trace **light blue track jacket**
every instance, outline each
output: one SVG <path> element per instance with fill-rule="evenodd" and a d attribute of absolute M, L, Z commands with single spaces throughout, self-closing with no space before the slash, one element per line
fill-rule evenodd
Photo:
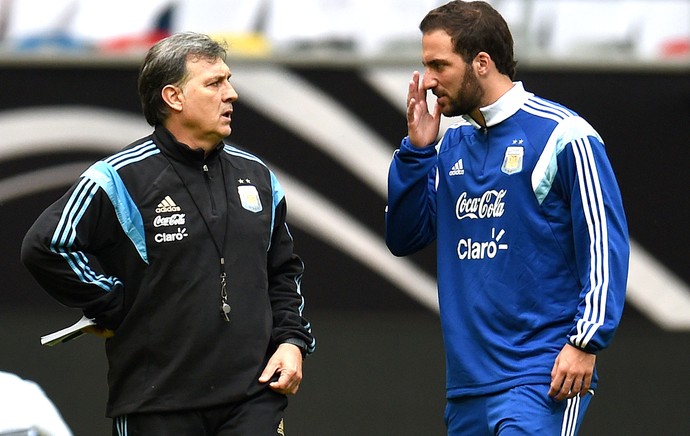
<path fill-rule="evenodd" d="M 438 145 L 417 149 L 405 137 L 390 166 L 386 223 L 386 241 L 391 252 L 399 257 L 414 253 L 436 240 L 438 253 L 438 289 L 447 363 L 447 397 L 488 394 L 526 383 L 550 383 L 550 373 L 556 357 L 566 342 L 593 354 L 608 346 L 618 325 L 624 305 L 629 256 L 629 238 L 620 192 L 600 136 L 586 121 L 571 110 L 526 92 L 519 81 L 494 104 L 481 109 L 488 126 L 484 129 L 471 120 L 449 127 Z"/>

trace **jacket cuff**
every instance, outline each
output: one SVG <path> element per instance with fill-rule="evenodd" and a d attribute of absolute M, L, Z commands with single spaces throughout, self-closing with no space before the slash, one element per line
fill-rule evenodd
<path fill-rule="evenodd" d="M 116 330 L 121 323 L 124 317 L 124 293 L 121 286 L 117 286 L 106 294 L 83 308 L 84 315 L 89 318 L 94 319 L 97 325 L 112 330 Z"/>
<path fill-rule="evenodd" d="M 435 141 L 423 147 L 417 147 L 410 142 L 409 136 L 405 136 L 401 142 L 400 149 L 404 149 L 407 151 L 424 155 L 429 154 L 435 154 L 438 141 Z"/>
<path fill-rule="evenodd" d="M 296 345 L 300 350 L 304 359 L 307 355 L 308 348 L 307 344 L 304 340 L 297 338 L 289 338 L 285 340 L 281 343 Z"/>

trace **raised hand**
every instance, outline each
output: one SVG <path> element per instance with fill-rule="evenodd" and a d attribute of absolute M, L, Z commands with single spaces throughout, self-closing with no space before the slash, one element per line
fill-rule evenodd
<path fill-rule="evenodd" d="M 425 147 L 435 142 L 437 138 L 439 131 L 441 111 L 438 103 L 434 108 L 433 114 L 429 111 L 426 99 L 427 90 L 420 81 L 420 73 L 415 71 L 409 85 L 407 97 L 407 116 L 408 134 L 411 144 L 417 147 Z"/>

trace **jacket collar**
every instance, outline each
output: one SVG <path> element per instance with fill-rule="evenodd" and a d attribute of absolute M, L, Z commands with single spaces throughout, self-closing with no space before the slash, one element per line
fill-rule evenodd
<path fill-rule="evenodd" d="M 526 91 L 521 81 L 514 82 L 514 86 L 495 102 L 487 106 L 480 108 L 480 111 L 484 117 L 487 127 L 491 127 L 504 121 L 516 113 L 522 106 L 533 94 Z M 468 115 L 462 115 L 463 119 L 478 129 L 482 127 Z"/>
<path fill-rule="evenodd" d="M 218 156 L 224 145 L 221 140 L 216 147 L 208 156 L 204 156 L 204 151 L 200 149 L 192 149 L 187 145 L 178 141 L 171 132 L 159 123 L 155 128 L 153 135 L 156 143 L 165 155 L 175 160 L 188 165 L 194 166 L 198 166 L 213 160 Z"/>

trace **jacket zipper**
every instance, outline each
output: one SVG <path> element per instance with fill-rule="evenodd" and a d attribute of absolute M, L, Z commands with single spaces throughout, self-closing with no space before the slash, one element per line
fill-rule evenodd
<path fill-rule="evenodd" d="M 485 177 L 484 176 L 486 172 L 486 167 L 490 152 L 490 147 L 488 135 L 489 134 L 488 129 L 487 127 L 482 127 L 481 132 L 483 135 L 484 142 L 486 150 L 485 151 L 484 161 L 483 162 L 481 172 L 481 177 Z"/>
<path fill-rule="evenodd" d="M 212 191 L 211 183 L 211 179 L 209 173 L 209 168 L 205 163 L 202 167 L 203 172 L 206 186 L 209 196 L 211 204 L 212 214 L 217 216 L 217 212 L 216 203 Z"/>

